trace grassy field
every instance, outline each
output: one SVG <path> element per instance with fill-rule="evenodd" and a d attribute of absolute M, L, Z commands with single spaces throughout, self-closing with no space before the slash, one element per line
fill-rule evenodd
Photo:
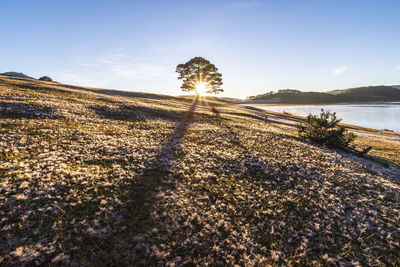
<path fill-rule="evenodd" d="M 299 265 L 399 265 L 400 251 L 400 134 L 349 126 L 359 137 L 356 142 L 360 150 L 368 145 L 373 147 L 368 156 L 363 158 L 351 153 L 320 147 L 296 138 L 295 126 L 300 118 L 227 103 L 214 98 L 198 97 L 177 97 L 71 86 L 56 83 L 14 79 L 2 76 L 0 83 L 0 265 L 27 265 L 58 264 L 78 266 L 143 265 Z"/>

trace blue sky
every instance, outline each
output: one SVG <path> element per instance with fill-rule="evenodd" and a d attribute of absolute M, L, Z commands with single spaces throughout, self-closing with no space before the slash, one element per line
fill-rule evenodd
<path fill-rule="evenodd" d="M 179 83 L 174 72 L 176 65 L 196 56 L 203 56 L 215 64 L 223 75 L 225 96 L 242 97 L 279 89 L 291 88 L 307 91 L 316 90 L 321 91 L 367 85 L 400 84 L 400 1 L 376 0 L 310 0 L 232 1 L 228 0 L 200 1 L 123 1 L 115 0 L 77 1 L 73 0 L 23 1 L 0 1 L 0 71 L 18 71 L 37 77 L 48 75 L 60 82 L 89 86 L 160 93 L 176 95 L 180 94 Z"/>

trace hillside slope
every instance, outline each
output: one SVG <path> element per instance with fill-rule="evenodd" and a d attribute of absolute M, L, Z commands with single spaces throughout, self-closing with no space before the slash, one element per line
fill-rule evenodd
<path fill-rule="evenodd" d="M 329 104 L 338 103 L 361 102 L 397 101 L 400 101 L 400 89 L 394 86 L 369 86 L 367 87 L 362 87 L 340 90 L 334 90 L 326 93 L 320 92 L 304 92 L 296 90 L 280 90 L 277 92 L 272 92 L 255 96 L 251 96 L 247 98 L 247 102 L 255 102 L 259 103 L 272 101 L 277 103 L 300 104 Z"/>
<path fill-rule="evenodd" d="M 400 90 L 397 88 L 389 86 L 370 86 L 368 87 L 361 87 L 348 89 L 338 93 L 336 96 L 343 101 L 357 102 L 358 101 L 362 102 L 389 101 L 400 101 Z"/>
<path fill-rule="evenodd" d="M 267 112 L 203 97 L 190 99 L 159 95 L 88 88 L 36 81 L 17 80 L 0 77 L 0 230 L 0 264 L 9 265 L 35 264 L 94 265 L 120 265 L 135 264 L 152 265 L 259 264 L 345 264 L 382 265 L 399 264 L 400 216 L 399 169 L 391 162 L 400 153 L 400 135 L 353 127 L 361 135 L 360 140 L 376 141 L 375 147 L 390 150 L 395 156 L 388 156 L 383 164 L 340 151 L 319 147 L 299 140 L 295 137 L 294 126 L 300 118 L 270 112 L 268 124 L 263 120 Z M 374 157 L 386 157 L 378 152 Z"/>
<path fill-rule="evenodd" d="M 23 73 L 19 72 L 7 72 L 3 73 L 0 73 L 0 75 L 2 75 L 12 77 L 18 78 L 29 79 L 34 79 L 34 78 L 27 75 Z"/>

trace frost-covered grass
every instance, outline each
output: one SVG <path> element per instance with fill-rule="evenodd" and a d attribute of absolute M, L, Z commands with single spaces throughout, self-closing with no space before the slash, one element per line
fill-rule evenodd
<path fill-rule="evenodd" d="M 194 99 L 66 86 L 60 84 L 0 78 L 0 264 L 11 265 L 54 264 L 75 265 L 181 265 L 187 263 L 199 265 L 235 264 L 320 265 L 336 264 L 353 265 L 398 265 L 400 254 L 400 180 L 398 167 L 389 163 L 400 154 L 400 135 L 375 132 L 362 135 L 360 145 L 369 143 L 391 152 L 387 159 L 383 149 L 377 155 L 387 160 L 384 165 L 371 158 L 361 158 L 342 151 L 319 147 L 295 138 L 295 117 L 269 113 L 268 122 L 264 122 L 265 112 L 204 98 Z"/>

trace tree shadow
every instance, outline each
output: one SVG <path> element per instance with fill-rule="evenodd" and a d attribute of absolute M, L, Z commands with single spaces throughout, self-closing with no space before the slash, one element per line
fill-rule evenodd
<path fill-rule="evenodd" d="M 87 107 L 96 113 L 96 114 L 104 119 L 116 120 L 129 121 L 140 121 L 152 119 L 159 119 L 176 121 L 180 119 L 182 115 L 182 112 L 175 111 L 171 110 L 160 109 L 152 107 L 138 106 L 121 105 L 117 107 L 111 107 L 103 105 L 91 105 Z"/>
<path fill-rule="evenodd" d="M 80 90 L 84 90 L 98 94 L 106 95 L 111 96 L 118 96 L 136 98 L 157 99 L 170 100 L 177 99 L 177 97 L 170 96 L 168 95 L 156 94 L 139 92 L 123 91 L 111 89 L 106 89 L 96 88 L 84 87 L 72 85 L 63 84 L 59 84 L 58 86 L 70 89 Z"/>
<path fill-rule="evenodd" d="M 238 166 L 241 171 L 236 175 L 238 179 L 270 179 L 271 176 L 267 169 L 268 169 L 269 163 L 263 160 L 260 160 L 258 156 L 251 152 L 243 143 L 242 139 L 238 137 L 236 131 L 228 124 L 221 121 L 221 126 L 227 129 L 227 133 L 232 141 L 231 142 L 238 147 L 242 149 L 243 153 L 241 157 L 232 161 L 227 161 L 225 168 L 230 169 L 234 169 Z M 220 112 L 214 107 L 216 106 L 211 106 L 211 108 L 216 117 L 221 117 Z"/>
<path fill-rule="evenodd" d="M 270 123 L 281 125 L 282 125 L 295 128 L 296 126 L 297 125 L 293 123 L 281 122 L 283 121 L 271 120 L 269 117 L 267 121 L 265 122 Z"/>
<path fill-rule="evenodd" d="M 255 107 L 249 106 L 244 106 L 244 108 L 250 111 L 255 112 L 257 113 L 255 114 L 241 113 L 240 112 L 236 113 L 229 113 L 233 115 L 239 116 L 256 119 L 260 121 L 263 121 L 267 123 L 270 123 L 282 125 L 295 128 L 298 123 L 302 121 L 303 121 L 303 119 L 284 114 L 279 114 Z M 281 120 L 289 121 L 290 122 L 285 122 Z"/>
<path fill-rule="evenodd" d="M 155 196 L 158 188 L 164 186 L 173 186 L 165 179 L 172 174 L 172 167 L 177 158 L 178 151 L 182 142 L 184 136 L 189 126 L 193 119 L 193 114 L 198 103 L 198 95 L 193 100 L 191 106 L 183 115 L 177 124 L 176 128 L 169 138 L 161 148 L 155 158 L 140 170 L 139 176 L 132 180 L 123 193 L 121 199 L 128 204 L 123 215 L 129 226 L 125 230 L 118 233 L 122 238 L 126 238 L 135 242 L 141 241 L 150 235 L 150 231 L 152 227 L 157 226 L 162 228 L 164 226 L 156 223 L 156 219 L 151 215 L 152 208 L 155 204 L 156 200 Z M 140 246 L 136 246 L 136 253 L 147 253 L 140 250 Z"/>
<path fill-rule="evenodd" d="M 112 96 L 118 96 L 136 98 L 154 99 L 171 100 L 178 99 L 175 97 L 166 95 L 156 94 L 146 93 L 136 92 L 132 92 L 115 90 L 101 89 L 81 88 L 75 86 L 65 85 L 63 86 L 67 88 L 86 90 L 99 94 L 107 95 Z"/>
<path fill-rule="evenodd" d="M 0 118 L 21 119 L 47 119 L 45 118 L 58 119 L 63 118 L 63 116 L 59 114 L 53 109 L 50 107 L 38 104 L 31 103 L 9 102 L 4 102 L 0 101 Z"/>
<path fill-rule="evenodd" d="M 119 227 L 112 229 L 112 234 L 100 237 L 101 231 L 94 235 L 90 235 L 85 228 L 77 228 L 75 234 L 71 235 L 71 229 L 77 226 L 70 220 L 91 220 L 96 219 L 100 206 L 98 199 L 90 198 L 83 200 L 80 204 L 72 206 L 65 206 L 59 210 L 51 205 L 50 215 L 47 215 L 47 211 L 38 211 L 29 216 L 29 221 L 41 220 L 40 225 L 33 229 L 37 231 L 17 231 L 20 218 L 25 211 L 17 210 L 10 212 L 8 216 L 11 223 L 15 222 L 16 227 L 8 229 L 0 239 L 0 249 L 11 251 L 19 246 L 32 246 L 42 238 L 50 240 L 57 235 L 61 236 L 58 242 L 61 246 L 53 252 L 39 253 L 29 259 L 22 258 L 13 254 L 6 256 L 3 263 L 7 263 L 19 265 L 28 264 L 48 264 L 60 251 L 68 255 L 72 259 L 79 259 L 83 257 L 89 262 L 116 265 L 125 265 L 139 258 L 131 255 L 127 258 L 122 258 L 115 252 L 120 243 L 129 246 L 128 250 L 140 252 L 141 237 L 148 236 L 152 227 L 158 223 L 151 213 L 157 199 L 156 195 L 158 187 L 167 185 L 165 179 L 172 173 L 171 169 L 175 161 L 185 134 L 193 118 L 193 114 L 199 99 L 196 97 L 186 112 L 181 116 L 181 120 L 176 123 L 176 128 L 165 143 L 161 147 L 156 157 L 139 170 L 137 175 L 130 177 L 117 192 L 110 193 L 108 187 L 99 187 L 100 195 L 116 194 L 124 205 L 119 207 L 120 223 L 125 227 Z M 35 199 L 17 200 L 10 199 L 7 203 L 10 207 L 17 204 L 22 206 L 37 205 L 41 207 L 51 200 L 46 196 L 39 196 Z M 63 198 L 69 198 L 68 192 L 72 189 L 77 190 L 85 190 L 86 184 L 73 183 L 61 185 L 57 187 Z M 102 159 L 95 162 L 85 161 L 84 164 L 102 167 L 106 170 L 115 160 L 107 162 Z M 0 178 L 11 176 L 8 170 L 0 169 Z M 58 219 L 60 224 L 57 228 L 51 227 Z M 47 233 L 45 237 L 37 234 L 43 232 Z M 79 246 L 79 251 L 74 250 L 73 246 Z"/>
<path fill-rule="evenodd" d="M 50 85 L 44 86 L 40 84 L 36 84 L 31 82 L 31 83 L 18 84 L 10 83 L 8 81 L 8 84 L 19 87 L 20 88 L 37 91 L 42 93 L 55 92 L 62 93 L 70 95 L 76 94 L 76 92 L 73 92 L 71 91 L 58 88 L 56 88 L 61 86 L 57 84 L 55 85 Z"/>
<path fill-rule="evenodd" d="M 167 95 L 157 94 L 139 92 L 123 91 L 115 89 L 108 89 L 94 88 L 77 86 L 73 85 L 60 84 L 56 86 L 70 89 L 79 90 L 83 90 L 97 94 L 101 95 L 110 96 L 117 96 L 135 98 L 153 99 L 166 100 L 173 100 L 178 98 L 176 97 Z M 104 98 L 100 99 L 106 102 L 119 102 L 117 101 L 113 101 L 110 99 Z"/>
<path fill-rule="evenodd" d="M 292 118 L 282 115 L 280 115 L 263 111 L 262 114 L 263 116 L 249 113 L 233 112 L 228 112 L 225 114 L 242 117 L 255 119 L 263 122 L 276 124 L 283 125 L 296 128 L 296 124 L 294 123 L 287 122 L 275 120 L 280 119 L 288 121 L 300 122 L 302 120 L 300 119 L 296 119 Z M 271 119 L 271 118 L 275 118 L 275 119 Z"/>
<path fill-rule="evenodd" d="M 265 121 L 265 117 L 263 117 L 261 116 L 248 113 L 232 112 L 227 112 L 226 114 L 237 116 L 249 118 L 255 119 L 261 121 Z"/>
<path fill-rule="evenodd" d="M 235 150 L 239 150 L 238 156 L 230 159 L 214 159 L 219 161 L 210 171 L 217 175 L 226 174 L 227 172 L 231 175 L 228 183 L 224 178 L 218 179 L 207 179 L 203 182 L 208 185 L 202 187 L 203 193 L 212 204 L 219 203 L 224 203 L 220 207 L 233 224 L 242 221 L 243 217 L 252 227 L 261 222 L 252 215 L 258 212 L 257 208 L 264 208 L 260 206 L 254 206 L 252 201 L 239 201 L 233 205 L 237 205 L 234 212 L 231 210 L 222 208 L 232 205 L 232 198 L 225 198 L 223 194 L 219 191 L 222 186 L 226 192 L 236 187 L 236 183 L 240 180 L 261 185 L 268 189 L 263 183 L 264 180 L 274 184 L 271 188 L 277 187 L 280 192 L 284 193 L 288 190 L 292 189 L 297 185 L 298 181 L 289 175 L 294 171 L 299 170 L 299 167 L 293 163 L 293 166 L 281 166 L 276 162 L 270 162 L 264 158 L 260 158 L 258 154 L 251 150 L 243 141 L 243 137 L 238 134 L 236 129 L 223 120 L 218 120 L 218 124 L 226 140 L 233 145 Z M 202 236 L 198 236 L 196 242 L 191 243 L 181 250 L 174 251 L 176 257 L 187 257 L 192 254 L 194 257 L 207 255 L 217 262 L 224 263 L 224 259 L 217 254 L 212 249 L 213 245 L 211 240 L 215 240 L 214 246 L 224 246 L 224 242 L 225 238 L 214 237 L 212 232 L 204 231 Z M 169 236 L 169 241 L 178 244 L 182 243 L 187 238 L 182 234 L 177 231 L 176 235 Z M 258 242 L 262 243 L 263 233 L 257 232 L 254 237 Z M 219 119 L 221 116 L 221 112 L 211 105 L 211 110 Z M 224 144 L 217 150 L 222 150 L 226 149 Z M 232 229 L 240 229 L 240 227 L 234 225 Z M 311 214 L 311 212 L 306 215 L 303 214 L 303 219 Z M 230 232 L 225 234 L 229 236 Z M 210 244 L 209 246 L 203 244 Z"/>

